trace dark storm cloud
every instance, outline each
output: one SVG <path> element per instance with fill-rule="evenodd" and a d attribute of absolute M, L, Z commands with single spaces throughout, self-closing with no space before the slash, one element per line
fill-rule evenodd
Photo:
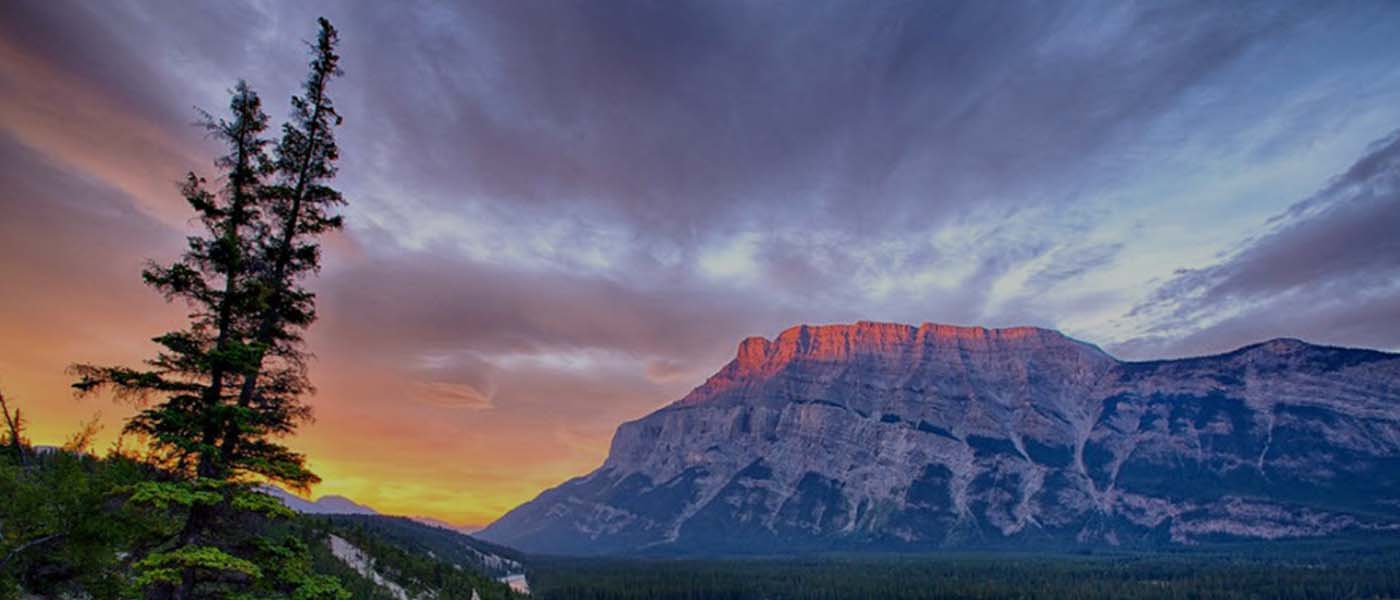
<path fill-rule="evenodd" d="M 1400 247 L 1400 135 L 1399 131 L 1373 144 L 1366 154 L 1316 194 L 1297 203 L 1271 221 L 1271 229 L 1249 241 L 1216 265 L 1197 269 L 1184 269 L 1156 290 L 1149 301 L 1135 308 L 1131 316 L 1151 316 L 1157 323 L 1144 338 L 1123 345 L 1126 351 L 1159 350 L 1180 354 L 1224 350 L 1259 338 L 1291 336 L 1326 342 L 1400 348 Z"/>
<path fill-rule="evenodd" d="M 275 113 L 300 71 L 299 43 L 316 14 L 328 14 L 343 32 L 346 73 L 337 98 L 350 120 L 342 132 L 353 244 L 365 256 L 337 263 L 324 295 L 360 316 L 330 325 L 346 335 L 385 340 L 405 354 L 454 345 L 522 352 L 588 349 L 628 353 L 663 364 L 709 356 L 744 334 L 772 334 L 777 322 L 876 318 L 970 322 L 1054 321 L 1026 300 L 991 308 L 996 282 L 1033 259 L 1042 261 L 1025 286 L 1042 292 L 1113 263 L 1122 243 L 1065 244 L 1092 224 L 1027 226 L 1095 178 L 1102 161 L 1132 153 L 1138 133 L 1221 71 L 1327 11 L 1309 5 L 1164 3 L 1150 4 L 739 2 L 493 2 L 360 4 L 18 3 L 7 7 L 3 27 L 14 49 L 94 88 L 103 100 L 150 123 L 187 124 L 192 113 L 176 91 L 194 85 L 205 107 L 240 75 L 262 87 Z M 702 256 L 756 231 L 748 283 L 707 279 L 698 267 Z M 886 298 L 871 300 L 864 284 L 915 277 L 933 268 L 963 273 L 937 290 L 897 287 Z M 500 238 L 464 257 L 457 243 L 479 231 L 425 228 L 421 224 L 459 215 Z M 995 222 L 964 243 L 938 246 L 928 240 L 942 225 L 958 226 L 980 210 Z M 531 246 L 528 266 L 500 249 L 563 223 L 568 231 Z M 600 243 L 601 234 L 622 248 L 589 269 L 574 261 Z M 188 144 L 195 132 L 175 126 L 177 144 Z"/>
<path fill-rule="evenodd" d="M 404 151 L 394 169 L 412 179 L 432 182 L 446 203 L 477 193 L 496 199 L 598 211 L 673 238 L 737 220 L 760 223 L 796 219 L 871 235 L 892 226 L 921 227 L 972 202 L 1022 202 L 1056 188 L 1071 165 L 1084 165 L 1103 145 L 1152 119 L 1183 93 L 1307 12 L 1289 8 L 1165 4 L 1139 9 L 1099 6 L 1073 11 L 1054 3 L 817 3 L 487 2 L 449 8 L 371 4 L 350 18 L 416 36 L 374 36 L 375 52 L 362 55 L 359 70 L 377 81 L 362 114 L 383 122 L 385 137 Z"/>
<path fill-rule="evenodd" d="M 933 228 L 990 204 L 1016 207 L 1060 201 L 1067 183 L 1092 178 L 1096 154 L 1114 142 L 1127 143 L 1180 96 L 1316 10 L 1271 4 L 1217 6 L 1183 2 L 1141 6 L 1028 3 L 646 2 L 328 4 L 322 7 L 344 32 L 347 73 L 340 102 L 352 121 L 343 131 L 347 186 L 356 193 L 354 211 L 412 222 L 474 206 L 524 234 L 543 217 L 618 227 L 634 251 L 615 269 L 632 270 L 658 250 L 693 256 L 697 249 L 742 229 L 809 231 L 815 240 L 839 240 L 815 254 L 792 239 L 766 240 L 759 256 L 776 286 L 803 294 L 860 258 L 846 255 L 872 241 L 907 236 L 915 243 Z M 318 8 L 294 3 L 258 6 L 229 3 L 207 10 L 184 3 L 116 3 L 105 6 L 25 6 L 13 23 L 36 53 L 169 121 L 189 121 L 188 108 L 171 105 L 171 65 L 211 71 L 216 93 L 241 75 L 272 91 L 294 87 L 296 44 Z M 131 59 L 153 39 L 167 49 L 156 61 Z M 41 32 L 57 29 L 79 31 L 62 45 Z M 566 255 L 593 241 L 564 239 L 557 250 Z M 282 111 L 279 94 L 267 94 L 270 110 Z"/>

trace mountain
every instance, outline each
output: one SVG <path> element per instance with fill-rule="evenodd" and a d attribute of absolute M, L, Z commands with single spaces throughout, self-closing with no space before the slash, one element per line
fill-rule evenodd
<path fill-rule="evenodd" d="M 296 512 L 306 514 L 316 514 L 320 515 L 331 514 L 377 515 L 377 511 L 367 506 L 359 504 L 347 498 L 337 495 L 328 495 L 322 496 L 313 501 L 307 500 L 272 485 L 267 485 L 260 488 L 263 492 L 281 500 L 284 505 Z"/>
<path fill-rule="evenodd" d="M 264 485 L 260 490 L 278 499 L 287 507 L 298 513 L 322 515 L 381 515 L 378 511 L 368 506 L 360 504 L 346 497 L 337 495 L 328 495 L 322 496 L 313 501 L 305 499 L 272 485 Z M 464 534 L 470 534 L 480 529 L 480 526 L 464 525 L 456 525 L 439 519 L 422 516 L 411 516 L 407 518 L 432 527 L 445 529 Z"/>
<path fill-rule="evenodd" d="M 798 326 L 772 339 L 746 338 L 735 359 L 684 398 L 641 419 L 619 426 L 604 465 L 522 504 L 476 535 L 535 554 L 792 552 L 826 550 L 1031 547 L 1159 547 L 1217 541 L 1368 535 L 1400 536 L 1400 355 L 1277 339 L 1216 356 L 1145 362 L 1121 362 L 1094 346 L 1046 329 L 918 326 L 862 322 L 852 325 Z"/>
<path fill-rule="evenodd" d="M 435 518 L 422 516 L 407 517 L 421 524 L 437 528 L 447 529 L 459 533 L 469 535 L 481 529 L 481 525 L 459 525 L 455 524 Z"/>

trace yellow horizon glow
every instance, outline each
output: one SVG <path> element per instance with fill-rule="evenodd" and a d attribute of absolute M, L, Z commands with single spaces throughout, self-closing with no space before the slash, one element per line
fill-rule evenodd
<path fill-rule="evenodd" d="M 291 444 L 293 449 L 308 454 L 308 466 L 322 478 L 322 483 L 313 486 L 310 495 L 291 492 L 304 499 L 311 500 L 330 495 L 338 495 L 387 515 L 432 518 L 457 527 L 481 528 L 547 489 L 596 468 L 607 454 L 607 444 L 605 439 L 590 450 L 582 450 L 548 468 L 536 469 L 514 481 L 502 481 L 495 485 L 475 483 L 466 480 L 450 481 L 404 477 L 397 465 L 342 461 L 318 451 L 313 444 Z M 27 436 L 33 445 L 61 446 L 91 417 L 50 404 L 27 403 L 8 387 L 0 387 L 13 408 L 20 408 L 28 422 Z M 100 421 L 104 427 L 93 442 L 95 454 L 105 455 L 117 440 L 123 420 L 134 411 L 129 407 L 114 405 L 123 409 L 122 417 L 103 410 Z M 95 406 L 98 400 L 73 401 L 78 404 Z M 28 388 L 16 384 L 15 389 Z"/>

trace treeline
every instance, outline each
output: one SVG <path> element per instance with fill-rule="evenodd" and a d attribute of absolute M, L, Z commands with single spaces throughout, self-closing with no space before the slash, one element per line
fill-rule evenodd
<path fill-rule="evenodd" d="M 22 436 L 23 430 L 19 412 L 8 409 L 0 392 L 0 408 L 5 408 L 6 443 L 0 450 L 0 544 L 0 599 L 21 598 L 21 590 L 51 596 L 86 593 L 95 598 L 119 598 L 129 591 L 135 551 L 151 542 L 161 529 L 160 519 L 124 501 L 137 484 L 152 480 L 158 475 L 147 464 L 117 456 L 105 461 L 88 456 L 85 440 L 75 440 L 60 450 L 36 452 Z"/>
<path fill-rule="evenodd" d="M 374 539 L 418 554 L 435 556 L 440 561 L 472 567 L 476 571 L 495 578 L 521 573 L 525 559 L 519 552 L 471 537 L 456 531 L 421 523 L 409 518 L 378 515 L 324 515 L 319 518 L 338 530 L 355 532 L 356 537 Z M 494 556 L 498 560 L 488 560 L 487 555 Z"/>
<path fill-rule="evenodd" d="M 169 498 L 164 508 L 133 499 L 149 484 L 170 478 L 141 459 L 116 451 L 97 458 L 80 435 L 62 448 L 36 450 L 25 441 L 0 448 L 0 528 L 0 600 L 19 600 L 23 593 L 51 597 L 110 599 L 142 597 L 139 563 L 182 526 L 180 498 Z M 262 516 L 244 515 L 239 524 L 259 540 L 261 548 L 246 558 L 259 576 L 240 580 L 244 595 L 201 593 L 196 597 L 317 598 L 397 600 L 386 588 L 364 576 L 332 553 L 328 541 L 332 535 L 343 538 L 372 559 L 375 571 L 404 587 L 410 596 L 468 600 L 475 591 L 482 600 L 517 598 L 506 585 L 476 570 L 465 555 L 453 557 L 431 555 L 410 540 L 387 536 L 372 518 L 356 519 L 292 514 L 270 503 Z"/>
<path fill-rule="evenodd" d="M 836 557 L 812 559 L 727 559 L 723 560 L 659 559 L 554 559 L 532 561 L 531 589 L 543 600 L 832 600 L 858 598 L 903 599 L 1218 599 L 1281 599 L 1400 598 L 1400 553 L 1338 558 L 1194 556 L 1157 555 L 1128 557 L 928 556 Z"/>
<path fill-rule="evenodd" d="M 0 599 L 9 600 L 28 597 L 113 599 L 157 596 L 166 586 L 158 585 L 160 575 L 180 573 L 163 569 L 161 559 L 184 528 L 191 504 L 220 500 L 223 495 L 208 488 L 184 488 L 177 478 L 150 463 L 138 453 L 115 448 L 104 457 L 93 456 L 86 437 L 78 436 L 62 448 L 35 448 L 24 442 L 7 444 L 0 452 L 0 542 Z M 193 597 L 318 598 L 344 600 L 352 597 L 338 578 L 314 567 L 311 548 L 324 544 L 317 530 L 300 527 L 295 516 L 273 498 L 251 491 L 238 493 L 237 531 L 219 537 L 227 553 L 189 556 L 208 566 L 201 574 L 228 592 L 209 592 L 204 585 Z"/>

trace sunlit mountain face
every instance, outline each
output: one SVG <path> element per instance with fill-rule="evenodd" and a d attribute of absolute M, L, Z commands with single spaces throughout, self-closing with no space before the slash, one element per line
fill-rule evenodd
<path fill-rule="evenodd" d="M 3 2 L 0 15 L 0 384 L 29 414 L 35 443 L 57 443 L 98 412 L 106 445 L 136 407 L 102 398 L 72 399 L 69 363 L 135 364 L 155 350 L 147 340 L 179 323 L 186 312 L 141 285 L 142 262 L 173 259 L 195 225 L 173 184 L 189 169 L 212 176 L 217 144 L 196 127 L 194 105 L 218 114 L 240 77 L 262 92 L 276 121 L 303 71 L 306 25 L 324 14 L 341 30 L 344 76 L 336 85 L 346 229 L 325 243 L 324 270 L 314 282 L 320 319 L 309 334 L 317 420 L 290 441 L 324 480 L 314 493 L 345 496 L 379 511 L 481 526 L 544 490 L 602 465 L 615 428 L 681 398 L 732 359 L 736 340 L 776 335 L 793 324 L 882 322 L 1041 327 L 1093 342 L 1117 360 L 1163 359 L 1222 352 L 1274 338 L 1394 351 L 1400 344 L 1400 5 L 1393 3 L 952 3 L 772 2 L 166 3 Z"/>
<path fill-rule="evenodd" d="M 1333 543 L 1349 539 L 1384 540 L 1399 528 L 1400 468 L 1400 354 L 1313 345 L 1294 339 L 1274 339 L 1219 355 L 1160 361 L 1121 361 L 1090 344 L 1047 329 L 861 323 L 791 327 L 774 338 L 744 339 L 734 359 L 681 400 L 619 427 L 606 460 L 598 469 L 543 492 L 477 533 L 486 539 L 537 554 L 606 554 L 731 555 L 799 552 L 1008 550 L 1054 552 L 1185 550 L 1211 543 L 1258 544 L 1279 540 Z"/>

